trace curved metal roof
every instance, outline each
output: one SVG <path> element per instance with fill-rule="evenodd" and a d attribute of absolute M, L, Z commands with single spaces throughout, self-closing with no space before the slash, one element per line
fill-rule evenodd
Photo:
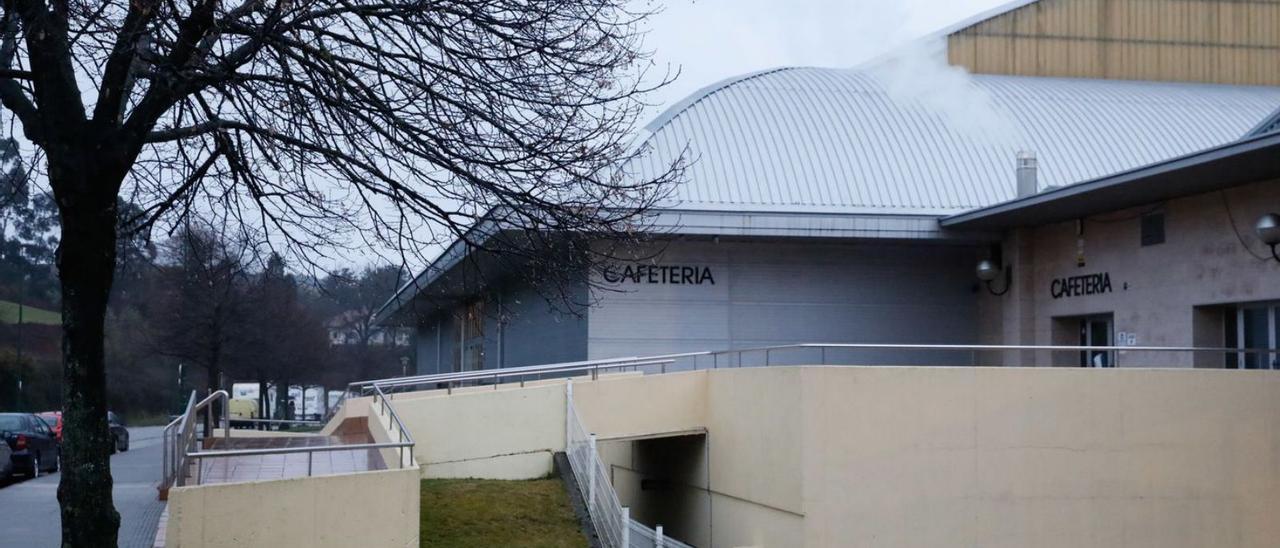
<path fill-rule="evenodd" d="M 878 71 L 850 69 L 784 68 L 749 74 L 706 87 L 654 119 L 643 142 L 650 150 L 626 170 L 640 176 L 657 172 L 687 149 L 686 181 L 674 190 L 668 209 L 681 210 L 857 213 L 866 214 L 943 215 L 1014 199 L 1016 153 L 1030 149 L 1038 155 L 1040 188 L 1085 181 L 1232 142 L 1243 136 L 1280 105 L 1280 88 L 982 75 L 967 75 L 958 110 L 945 104 L 948 98 L 907 90 Z M 992 126 L 1008 128 L 1007 135 L 989 135 Z"/>

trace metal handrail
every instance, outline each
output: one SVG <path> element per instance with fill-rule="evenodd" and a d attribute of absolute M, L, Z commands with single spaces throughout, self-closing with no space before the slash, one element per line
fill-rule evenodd
<path fill-rule="evenodd" d="M 314 426 L 322 426 L 326 422 L 315 420 L 300 420 L 278 419 L 244 418 L 231 417 L 229 420 L 235 423 L 255 423 L 278 424 L 294 424 Z"/>
<path fill-rule="evenodd" d="M 1273 349 L 1210 347 L 1104 346 L 1036 345 L 994 345 L 857 343 L 799 343 L 791 344 L 716 351 L 704 351 L 668 354 L 643 357 L 626 357 L 496 369 L 432 374 L 351 382 L 344 397 L 350 395 L 367 395 L 374 385 L 391 388 L 432 384 L 458 383 L 473 380 L 501 379 L 554 373 L 589 372 L 596 378 L 601 370 L 624 369 L 644 366 L 669 364 L 681 359 L 722 356 L 736 354 L 767 353 L 792 349 L 901 350 L 978 352 L 999 351 L 1033 351 L 1156 352 L 1200 352 L 1249 354 L 1277 352 Z"/>
<path fill-rule="evenodd" d="M 374 387 L 376 394 L 373 398 L 380 401 L 383 411 L 388 412 L 392 422 L 396 426 L 400 443 L 407 443 L 407 448 L 409 452 L 409 458 L 408 463 L 412 464 L 414 460 L 414 453 L 416 443 L 396 412 L 393 405 L 388 403 L 388 398 L 379 385 L 375 384 Z M 399 451 L 400 467 L 407 467 L 404 457 L 404 453 L 405 447 L 401 447 Z"/>
<path fill-rule="evenodd" d="M 374 449 L 395 448 L 411 445 L 407 442 L 386 442 L 382 443 L 346 444 L 317 446 L 278 448 L 246 449 L 219 450 L 191 452 L 186 455 L 192 458 L 205 458 L 270 455 L 340 451 Z"/>
<path fill-rule="evenodd" d="M 534 375 L 582 371 L 598 373 L 601 369 L 630 368 L 674 363 L 676 357 L 711 354 L 708 352 L 644 358 L 632 357 L 541 365 L 506 368 L 390 378 L 371 381 L 359 381 L 348 384 L 348 394 L 368 394 L 374 385 L 390 388 L 427 384 L 476 380 L 500 379 L 519 376 L 524 377 Z"/>
<path fill-rule="evenodd" d="M 185 485 L 189 461 L 187 455 L 195 445 L 197 438 L 194 418 L 202 410 L 206 410 L 209 427 L 213 429 L 213 415 L 212 402 L 222 399 L 223 403 L 222 427 L 224 439 L 229 439 L 230 432 L 229 423 L 229 393 L 223 389 L 210 394 L 196 403 L 196 391 L 192 391 L 184 413 L 169 423 L 162 432 L 163 455 L 162 480 L 164 488 Z"/>
<path fill-rule="evenodd" d="M 380 389 L 376 392 L 383 400 L 383 409 L 388 412 L 398 432 L 399 442 L 394 442 L 255 449 L 235 449 L 204 451 L 194 451 L 194 443 L 183 443 L 174 446 L 184 448 L 173 452 L 179 457 L 174 469 L 185 470 L 191 460 L 195 459 L 196 469 L 196 485 L 203 481 L 203 463 L 205 459 L 306 453 L 308 457 L 307 477 L 313 475 L 314 453 L 321 452 L 398 449 L 399 468 L 407 468 L 413 461 L 413 450 L 415 443 L 393 408 L 387 404 L 385 394 Z M 183 429 L 190 430 L 188 420 L 219 394 L 215 393 L 198 404 L 189 403 L 187 411 L 170 425 L 181 423 Z M 323 425 L 324 422 L 275 419 L 236 419 L 236 422 L 281 423 L 315 425 Z M 185 474 L 177 474 L 177 485 L 185 485 Z M 230 419 L 224 408 L 224 419 L 229 427 Z M 230 428 L 224 428 L 224 435 L 229 438 Z M 407 448 L 409 452 L 407 462 L 404 455 Z M 225 391 L 219 391 L 225 397 Z"/>
<path fill-rule="evenodd" d="M 322 418 L 321 422 L 327 423 L 342 407 L 348 395 L 349 391 L 344 391 L 339 396 L 338 400 L 332 405 L 327 408 L 326 412 Z M 326 402 L 328 396 L 326 390 Z"/>
<path fill-rule="evenodd" d="M 178 463 L 181 459 L 178 455 L 178 439 L 185 428 L 185 422 L 195 404 L 195 393 L 193 390 L 183 413 L 179 415 L 164 427 L 162 431 L 162 488 L 168 488 L 176 483 L 176 476 L 179 469 Z"/>
<path fill-rule="evenodd" d="M 195 459 L 197 473 L 196 478 L 196 485 L 202 484 L 203 478 L 203 460 L 207 458 L 228 458 L 246 456 L 280 455 L 306 453 L 308 457 L 307 477 L 313 476 L 314 453 L 319 452 L 353 451 L 398 448 L 402 451 L 405 445 L 412 447 L 411 443 L 374 443 L 282 448 L 252 449 L 225 450 L 190 452 L 185 455 L 189 459 Z"/>
<path fill-rule="evenodd" d="M 895 349 L 986 351 L 1015 350 L 1072 351 L 1119 351 L 1184 352 L 1247 353 L 1265 353 L 1276 352 L 1277 349 L 1209 347 L 1184 347 L 1136 346 L 1082 346 L 1060 345 L 967 345 L 945 344 L 890 344 L 868 343 L 799 343 L 795 344 L 764 347 L 750 349 L 721 351 L 715 352 L 719 354 L 792 348 L 816 348 Z"/>

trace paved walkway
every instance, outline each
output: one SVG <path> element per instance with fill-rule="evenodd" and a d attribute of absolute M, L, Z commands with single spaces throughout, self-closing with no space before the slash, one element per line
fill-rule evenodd
<path fill-rule="evenodd" d="M 164 504 L 156 499 L 156 485 L 159 481 L 161 460 L 160 427 L 130 428 L 131 440 L 129 452 L 115 454 L 111 460 L 114 483 L 114 503 L 122 518 L 118 545 L 123 548 L 150 548 Z M 39 548 L 57 548 L 60 540 L 60 515 L 56 495 L 60 475 L 55 474 L 32 480 L 21 480 L 0 489 L 0 537 L 4 546 L 17 546 Z"/>

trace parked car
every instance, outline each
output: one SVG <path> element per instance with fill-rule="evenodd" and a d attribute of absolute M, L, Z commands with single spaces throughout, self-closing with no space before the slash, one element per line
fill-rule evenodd
<path fill-rule="evenodd" d="M 9 477 L 13 475 L 15 471 L 15 466 L 12 459 L 13 452 L 7 443 L 0 442 L 0 485 L 3 485 Z"/>
<path fill-rule="evenodd" d="M 12 452 L 10 459 L 14 468 L 13 472 L 27 475 L 33 478 L 44 472 L 57 472 L 60 463 L 59 459 L 60 447 L 53 433 L 43 420 L 32 414 L 20 413 L 0 413 L 0 436 Z"/>
<path fill-rule="evenodd" d="M 122 417 L 113 412 L 108 411 L 108 421 L 113 445 L 111 453 L 120 452 L 125 452 L 129 450 L 129 433 L 126 427 L 127 425 Z"/>
<path fill-rule="evenodd" d="M 63 427 L 62 414 L 60 411 L 49 411 L 38 414 L 37 416 L 44 421 L 49 428 L 54 432 L 57 442 L 62 443 L 62 425 Z"/>

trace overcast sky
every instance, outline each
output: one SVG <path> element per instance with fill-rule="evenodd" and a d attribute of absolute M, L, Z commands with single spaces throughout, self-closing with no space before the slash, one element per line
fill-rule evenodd
<path fill-rule="evenodd" d="M 653 3 L 648 0 L 637 0 L 638 4 L 664 6 L 663 11 L 650 21 L 646 47 L 655 53 L 655 62 L 681 68 L 679 80 L 654 97 L 655 101 L 668 105 L 707 85 L 728 77 L 757 70 L 781 66 L 851 67 L 894 47 L 1005 3 L 1009 0 L 669 0 Z"/>
<path fill-rule="evenodd" d="M 1009 2 L 1011 0 L 632 0 L 639 9 L 659 7 L 662 11 L 647 22 L 645 48 L 654 52 L 653 60 L 661 69 L 669 65 L 681 73 L 677 80 L 648 99 L 657 105 L 639 122 L 642 127 L 665 108 L 705 86 L 735 75 L 782 66 L 852 67 L 909 42 Z M 442 249 L 425 250 L 425 257 L 435 257 Z"/>

